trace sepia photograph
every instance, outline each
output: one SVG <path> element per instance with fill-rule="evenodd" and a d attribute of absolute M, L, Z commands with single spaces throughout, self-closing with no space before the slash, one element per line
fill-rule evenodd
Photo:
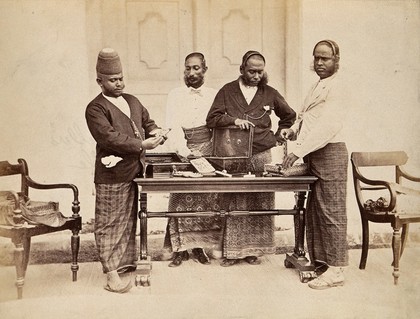
<path fill-rule="evenodd" d="M 0 64 L 3 75 L 0 86 L 0 318 L 11 319 L 85 318 L 258 319 L 296 318 L 301 319 L 415 319 L 420 311 L 420 77 L 420 0 L 0 0 Z"/>

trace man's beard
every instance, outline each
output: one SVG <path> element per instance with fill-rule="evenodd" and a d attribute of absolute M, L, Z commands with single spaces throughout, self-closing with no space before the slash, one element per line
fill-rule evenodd
<path fill-rule="evenodd" d="M 260 81 L 257 86 L 259 87 L 264 86 L 268 84 L 268 76 L 266 72 L 264 72 L 262 77 Z M 241 75 L 241 78 L 244 84 L 248 86 L 253 86 L 251 82 L 243 75 Z"/>
<path fill-rule="evenodd" d="M 199 76 L 195 77 L 196 81 L 194 82 L 192 82 L 190 78 L 188 76 L 184 76 L 184 81 L 187 87 L 191 87 L 192 86 L 196 88 L 197 88 L 203 85 L 204 83 L 204 76 Z"/>

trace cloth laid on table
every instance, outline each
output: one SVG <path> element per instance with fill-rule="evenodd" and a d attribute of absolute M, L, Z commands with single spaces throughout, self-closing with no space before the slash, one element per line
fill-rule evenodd
<path fill-rule="evenodd" d="M 285 169 L 281 168 L 279 171 L 280 174 L 286 177 L 293 176 L 300 176 L 307 175 L 309 172 L 309 168 L 307 164 L 305 163 L 299 163 Z"/>
<path fill-rule="evenodd" d="M 30 224 L 41 224 L 53 227 L 60 227 L 65 223 L 67 219 L 59 210 L 59 203 L 50 201 L 51 202 L 33 201 L 26 197 L 19 195 L 19 207 L 21 211 L 21 215 L 24 220 Z M 13 220 L 13 212 L 15 208 L 15 199 L 11 192 L 4 191 L 0 191 L 0 224 L 14 226 L 18 225 Z"/>
<path fill-rule="evenodd" d="M 342 267 L 348 265 L 347 239 L 347 215 L 346 211 L 347 183 L 348 152 L 344 142 L 338 143 L 330 143 L 318 150 L 309 154 L 304 160 L 308 162 L 310 169 L 310 173 L 318 178 L 311 191 L 306 214 L 307 238 L 308 251 L 312 262 L 318 261 L 323 262 L 331 266 Z"/>
<path fill-rule="evenodd" d="M 95 226 L 95 237 L 96 243 L 99 253 L 99 257 L 103 267 L 103 272 L 106 273 L 115 270 L 121 270 L 129 268 L 136 268 L 136 236 L 137 217 L 137 185 L 131 181 L 126 183 L 106 184 L 96 184 L 96 195 Z"/>
<path fill-rule="evenodd" d="M 274 225 L 274 216 L 239 216 L 235 217 L 227 217 L 224 234 L 223 257 L 230 259 L 237 259 L 244 258 L 248 256 L 261 256 L 265 254 L 271 254 L 275 253 Z M 275 194 L 271 192 L 265 192 L 263 193 L 224 193 L 221 200 L 223 209 L 227 211 L 242 210 L 248 211 L 257 210 L 267 210 L 274 209 L 275 201 Z M 248 171 L 253 172 L 263 172 L 265 163 L 271 163 L 271 149 L 253 155 L 248 161 Z"/>

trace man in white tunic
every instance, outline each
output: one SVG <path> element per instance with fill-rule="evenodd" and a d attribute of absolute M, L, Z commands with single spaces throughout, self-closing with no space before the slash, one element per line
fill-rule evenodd
<path fill-rule="evenodd" d="M 184 80 L 185 86 L 173 89 L 168 96 L 166 114 L 168 127 L 173 128 L 168 137 L 168 148 L 184 157 L 198 157 L 212 155 L 212 132 L 206 127 L 206 117 L 217 91 L 204 85 L 204 76 L 208 68 L 203 54 L 194 51 L 185 58 Z M 174 252 L 172 261 L 168 266 L 175 267 L 181 265 L 183 261 L 189 259 L 188 249 L 191 249 L 194 256 L 201 264 L 210 264 L 210 259 L 205 251 L 211 251 L 213 255 L 221 255 L 221 242 L 222 244 L 221 222 L 219 217 L 188 217 L 184 218 L 169 218 L 165 240 L 165 248 L 169 248 Z M 220 211 L 216 193 L 181 194 L 171 194 L 169 200 L 169 211 Z"/>
<path fill-rule="evenodd" d="M 348 153 L 342 132 L 343 124 L 346 117 L 347 107 L 349 100 L 346 96 L 347 89 L 340 80 L 337 74 L 340 59 L 339 46 L 332 40 L 322 40 L 316 44 L 313 51 L 314 63 L 314 69 L 320 79 L 310 91 L 295 123 L 291 128 L 282 130 L 281 134 L 288 139 L 296 139 L 296 146 L 292 152 L 286 156 L 283 162 L 284 168 L 288 168 L 299 158 L 303 158 L 309 165 L 310 172 L 318 178 L 311 190 L 307 211 L 307 241 L 310 258 L 314 265 L 328 269 L 322 275 L 309 283 L 309 287 L 316 289 L 324 289 L 344 285 L 343 267 L 348 266 L 347 239 L 347 217 L 346 208 Z"/>

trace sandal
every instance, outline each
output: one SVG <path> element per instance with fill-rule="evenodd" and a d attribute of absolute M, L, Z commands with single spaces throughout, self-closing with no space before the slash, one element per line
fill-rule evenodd
<path fill-rule="evenodd" d="M 261 260 L 258 257 L 254 256 L 247 256 L 246 258 L 245 256 L 245 261 L 250 264 L 253 265 L 257 265 L 261 264 Z"/>
<path fill-rule="evenodd" d="M 238 259 L 230 259 L 224 258 L 222 262 L 219 264 L 223 267 L 229 267 L 235 265 L 235 264 L 239 263 L 240 260 Z"/>
<path fill-rule="evenodd" d="M 116 293 L 125 293 L 129 291 L 132 287 L 130 280 L 126 286 L 124 286 L 121 282 L 121 285 L 118 285 L 118 287 L 114 289 L 109 286 L 109 284 L 105 285 L 104 288 L 105 290 Z"/>
<path fill-rule="evenodd" d="M 310 288 L 318 290 L 322 290 L 334 287 L 343 286 L 344 284 L 344 280 L 338 281 L 334 281 L 330 278 L 321 275 L 315 279 L 309 282 L 308 285 Z"/>

